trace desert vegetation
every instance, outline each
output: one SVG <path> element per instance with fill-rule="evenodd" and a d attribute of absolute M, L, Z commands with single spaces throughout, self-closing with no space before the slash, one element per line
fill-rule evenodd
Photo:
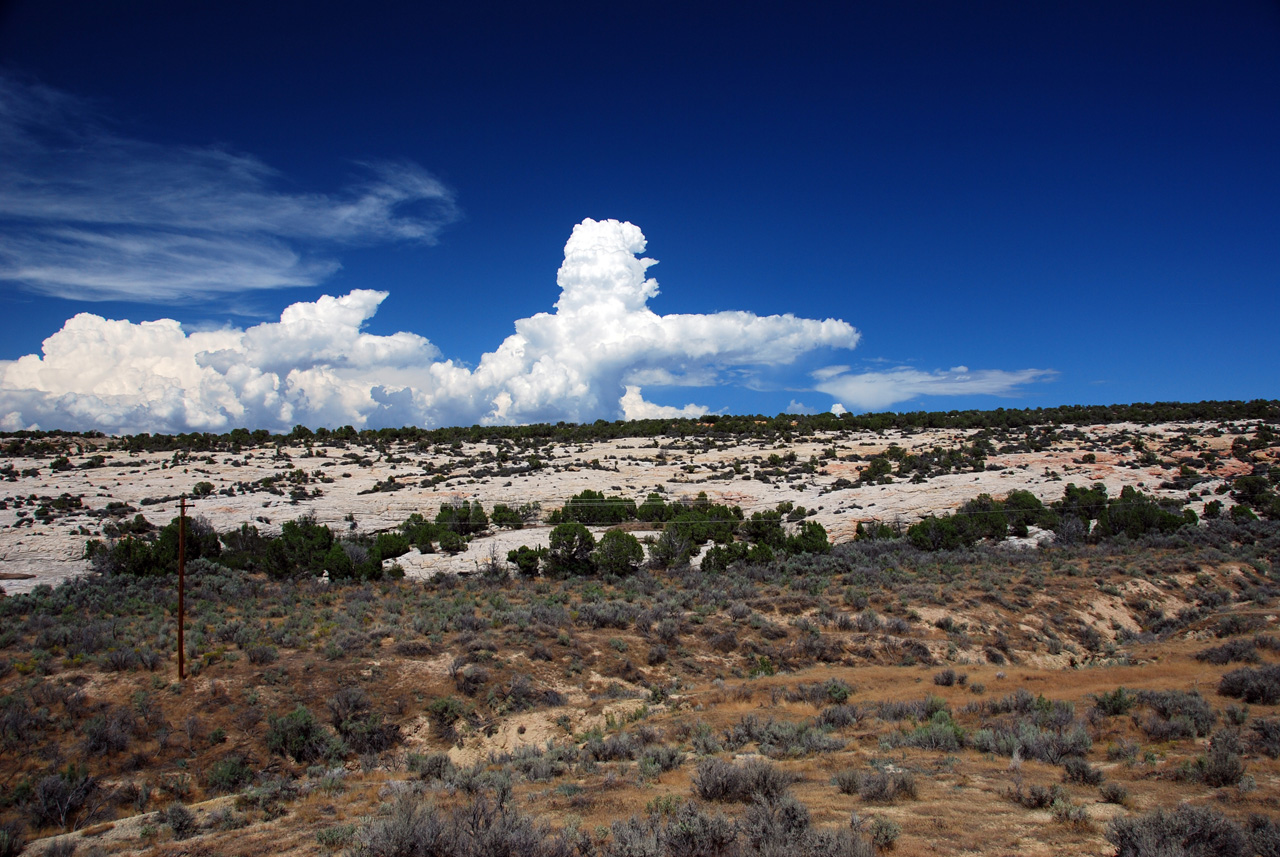
<path fill-rule="evenodd" d="M 430 450 L 433 473 L 399 440 L 361 445 L 359 432 L 311 433 L 317 476 L 243 484 L 298 513 L 278 521 L 186 522 L 186 681 L 176 677 L 177 525 L 162 504 L 35 491 L 6 498 L 11 530 L 75 524 L 88 572 L 0 598 L 0 853 L 575 854 L 579 855 L 971 853 L 1274 854 L 1280 846 L 1275 819 L 1280 769 L 1280 655 L 1276 444 L 1267 420 L 1211 424 L 1105 435 L 1029 423 L 932 450 L 880 443 L 866 461 L 858 435 L 818 435 L 812 474 L 802 473 L 801 422 L 773 428 L 757 463 L 738 445 L 686 493 L 625 484 L 609 459 L 583 460 L 544 445 Z M 1118 489 L 1064 472 L 1034 490 L 980 491 L 909 521 L 879 520 L 860 494 L 1007 464 L 1033 445 L 1128 461 L 1168 476 Z M 559 496 L 443 498 L 371 527 L 337 514 L 323 520 L 271 488 L 330 491 L 344 473 L 386 467 L 372 496 L 408 497 L 456 465 L 582 477 Z M 231 487 L 202 456 L 268 457 L 289 474 L 300 457 L 293 443 L 245 432 L 200 450 L 171 438 L 150 438 L 210 498 Z M 25 469 L 75 473 L 112 467 L 125 440 L 48 435 L 7 439 L 17 481 Z M 716 473 L 756 482 L 761 469 L 794 499 L 749 506 L 716 492 Z M 800 482 L 845 459 L 857 474 L 884 460 L 861 488 L 799 490 Z M 402 574 L 416 557 L 471 556 L 470 573 Z M 833 539 L 814 499 L 845 491 L 847 526 Z M 642 426 L 612 454 L 679 455 L 670 434 L 654 449 Z M 485 550 L 505 532 L 509 551 Z"/>

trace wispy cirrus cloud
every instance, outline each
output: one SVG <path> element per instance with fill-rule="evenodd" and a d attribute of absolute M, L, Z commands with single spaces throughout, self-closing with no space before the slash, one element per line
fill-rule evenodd
<path fill-rule="evenodd" d="M 165 146 L 116 134 L 88 105 L 62 92 L 0 76 L 0 222 L 6 237 L 0 244 L 0 278 L 39 293 L 74 299 L 172 301 L 246 291 L 318 284 L 340 267 L 331 254 L 338 247 L 401 241 L 434 242 L 442 228 L 458 218 L 458 210 L 451 191 L 419 166 L 408 162 L 360 163 L 365 178 L 334 194 L 284 191 L 282 176 L 257 158 L 213 147 Z"/>

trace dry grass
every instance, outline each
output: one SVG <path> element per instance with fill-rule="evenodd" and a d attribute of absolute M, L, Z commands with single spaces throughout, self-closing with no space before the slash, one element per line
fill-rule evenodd
<path fill-rule="evenodd" d="M 526 815 L 607 846 L 615 820 L 669 814 L 698 797 L 694 781 L 700 759 L 764 759 L 793 780 L 790 790 L 818 828 L 846 829 L 852 815 L 900 824 L 895 854 L 1106 854 L 1109 818 L 1187 803 L 1216 807 L 1236 821 L 1280 811 L 1280 763 L 1249 743 L 1253 724 L 1280 716 L 1275 705 L 1240 706 L 1216 693 L 1221 677 L 1241 663 L 1214 664 L 1195 655 L 1229 640 L 1258 638 L 1256 666 L 1280 663 L 1275 644 L 1277 535 L 1264 527 L 1254 541 L 1172 540 L 1016 552 L 988 549 L 926 555 L 903 546 L 845 545 L 826 556 L 706 576 L 691 569 L 604 580 L 410 580 L 341 588 L 310 581 L 274 581 L 204 566 L 194 574 L 187 631 L 193 676 L 175 679 L 173 585 L 163 580 L 88 579 L 0 602 L 0 821 L 25 825 L 32 855 L 70 832 L 84 854 L 338 854 L 403 791 L 419 792 L 443 813 L 471 804 L 480 777 L 510 777 L 513 805 Z M 370 702 L 348 739 L 370 723 L 398 726 L 400 740 L 389 749 L 301 761 L 271 751 L 272 721 L 303 707 L 331 734 L 330 700 L 354 687 Z M 1125 796 L 1122 804 L 1106 802 L 1099 786 L 1064 781 L 1064 767 L 999 744 L 1000 730 L 1087 735 L 1083 758 Z M 1099 697 L 1123 687 L 1129 696 L 1196 691 L 1217 718 L 1210 729 L 1187 735 L 1142 702 L 1114 717 L 1091 711 Z M 1241 733 L 1244 779 L 1215 789 L 1203 775 L 1211 735 L 1229 725 L 1229 705 Z M 41 781 L 88 774 L 99 787 L 57 820 L 36 808 Z M 851 771 L 911 776 L 915 795 L 872 800 L 832 782 Z M 196 835 L 179 841 L 160 815 L 176 801 L 195 812 Z M 430 754 L 447 754 L 458 773 L 428 781 L 417 773 Z M 1066 801 L 1034 808 L 1015 798 L 1055 787 Z M 154 671 L 120 653 L 159 651 Z M 730 802 L 710 807 L 742 821 L 748 805 Z M 682 763 L 663 771 L 657 750 L 682 755 Z M 550 744 L 563 759 L 530 760 Z M 954 748 L 934 748 L 950 729 Z M 823 716 L 841 724 L 824 733 Z"/>

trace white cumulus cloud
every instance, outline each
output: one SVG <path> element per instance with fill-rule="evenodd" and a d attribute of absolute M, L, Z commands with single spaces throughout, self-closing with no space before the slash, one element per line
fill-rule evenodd
<path fill-rule="evenodd" d="M 695 404 L 689 404 L 683 407 L 657 405 L 644 400 L 639 387 L 628 384 L 625 393 L 620 400 L 623 419 L 631 420 L 692 418 L 700 417 L 708 412 L 708 408 Z"/>
<path fill-rule="evenodd" d="M 388 294 L 367 289 L 288 306 L 277 321 L 242 329 L 186 331 L 173 320 L 134 323 L 81 312 L 45 341 L 41 352 L 0 363 L 0 428 L 95 428 L 110 432 L 224 430 L 239 426 L 285 429 L 296 423 L 311 425 L 501 424 L 564 420 L 697 416 L 709 409 L 696 403 L 672 408 L 644 400 L 642 384 L 701 386 L 750 379 L 752 367 L 786 365 L 818 349 L 852 349 L 860 333 L 845 321 L 804 319 L 789 315 L 758 316 L 749 312 L 658 315 L 647 304 L 658 292 L 641 230 L 628 222 L 586 220 L 573 229 L 557 279 L 561 292 L 554 311 L 515 321 L 515 331 L 471 369 L 444 358 L 426 338 L 408 331 L 380 337 L 361 330 Z"/>
<path fill-rule="evenodd" d="M 280 175 L 256 158 L 211 147 L 164 146 L 116 134 L 81 101 L 46 87 L 23 84 L 0 74 L 0 221 L 6 238 L 0 243 L 0 279 L 39 293 L 82 300 L 139 300 L 171 302 L 232 292 L 319 284 L 340 266 L 330 253 L 334 247 L 393 241 L 434 242 L 441 228 L 459 216 L 451 191 L 421 168 L 411 163 L 363 164 L 365 178 L 333 195 L 279 190 Z"/>

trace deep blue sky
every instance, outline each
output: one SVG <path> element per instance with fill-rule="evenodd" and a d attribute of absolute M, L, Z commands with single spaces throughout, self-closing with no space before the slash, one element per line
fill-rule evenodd
<path fill-rule="evenodd" d="M 428 242 L 389 238 L 307 247 L 342 267 L 310 286 L 128 301 L 63 298 L 11 279 L 0 282 L 0 360 L 32 353 L 74 313 L 243 327 L 278 318 L 285 305 L 363 287 L 391 292 L 366 330 L 420 333 L 448 356 L 471 366 L 512 332 L 513 320 L 553 309 L 564 245 L 574 224 L 586 218 L 627 220 L 643 228 L 662 293 L 648 304 L 657 314 L 732 311 L 843 319 L 863 333 L 856 350 L 806 353 L 789 373 L 758 372 L 750 386 L 644 387 L 646 400 L 776 414 L 793 401 L 824 411 L 838 398 L 809 388 L 808 369 L 843 363 L 853 372 L 891 368 L 1054 371 L 1003 396 L 938 395 L 898 401 L 895 410 L 1279 396 L 1275 332 L 1280 290 L 1280 5 L 1274 2 L 891 2 L 836 4 L 470 4 L 73 2 L 30 0 L 0 5 L 0 70 L 18 85 L 61 92 L 110 134 L 169 152 L 214 147 L 264 163 L 278 192 L 338 195 L 362 177 L 362 162 L 411 163 L 438 179 L 451 194 L 457 215 Z M 0 218 L 0 241 L 31 224 Z"/>

